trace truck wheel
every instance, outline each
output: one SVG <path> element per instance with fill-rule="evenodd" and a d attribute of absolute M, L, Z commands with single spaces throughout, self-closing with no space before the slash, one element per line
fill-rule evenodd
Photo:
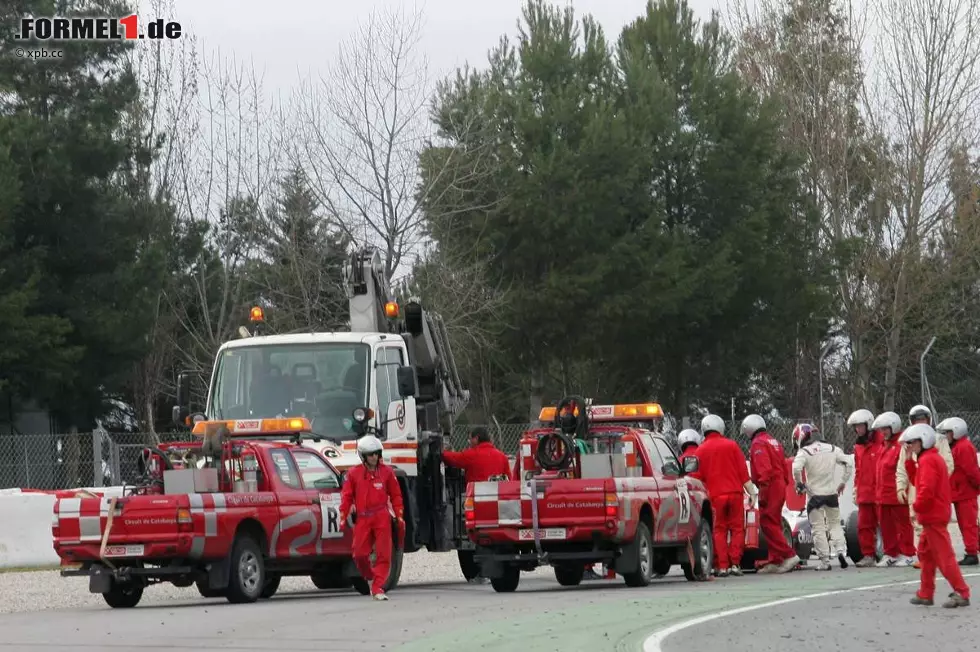
<path fill-rule="evenodd" d="M 221 598 L 225 597 L 226 591 L 225 589 L 210 589 L 207 577 L 202 578 L 204 579 L 198 579 L 195 583 L 197 589 L 201 596 L 205 598 Z"/>
<path fill-rule="evenodd" d="M 110 590 L 106 593 L 102 594 L 103 598 L 108 605 L 113 608 L 133 608 L 139 603 L 143 595 L 144 587 L 141 583 L 134 582 L 120 583 L 113 579 L 111 583 Z"/>
<path fill-rule="evenodd" d="M 651 534 L 646 522 L 640 521 L 637 526 L 636 538 L 637 570 L 631 573 L 624 574 L 624 581 L 628 587 L 645 587 L 651 583 L 653 571 L 653 547 Z"/>
<path fill-rule="evenodd" d="M 578 564 L 574 565 L 559 565 L 554 567 L 554 571 L 557 582 L 562 586 L 577 586 L 582 582 L 585 571 L 584 565 Z"/>
<path fill-rule="evenodd" d="M 711 524 L 706 520 L 702 519 L 696 535 L 691 542 L 691 551 L 694 561 L 693 567 L 690 562 L 680 564 L 685 576 L 688 581 L 701 581 L 706 580 L 713 567 L 715 552 L 713 548 L 713 532 Z M 687 549 L 679 552 L 682 559 L 687 557 Z"/>
<path fill-rule="evenodd" d="M 262 591 L 260 597 L 264 599 L 268 599 L 274 596 L 278 590 L 281 582 L 281 576 L 276 575 L 267 577 Z"/>
<path fill-rule="evenodd" d="M 257 601 L 264 590 L 266 578 L 263 555 L 256 541 L 248 536 L 240 536 L 235 539 L 231 553 L 230 575 L 227 589 L 226 598 L 230 603 L 251 603 Z"/>
<path fill-rule="evenodd" d="M 344 574 L 346 564 L 342 563 L 332 563 L 319 569 L 311 575 L 311 579 L 314 585 L 319 589 L 341 589 L 350 588 L 352 584 L 351 579 Z"/>
<path fill-rule="evenodd" d="M 514 592 L 518 588 L 520 580 L 520 568 L 515 565 L 509 565 L 504 567 L 503 575 L 496 577 L 490 579 L 491 584 L 496 592 Z"/>
<path fill-rule="evenodd" d="M 400 574 L 402 566 L 404 551 L 396 547 L 392 552 L 388 578 L 382 589 L 387 593 L 397 587 L 400 578 Z M 371 590 L 370 583 L 359 575 L 350 579 L 355 589 L 362 595 L 366 596 L 371 594 Z M 374 564 L 376 555 L 372 552 L 371 559 L 372 566 Z"/>
<path fill-rule="evenodd" d="M 469 582 L 480 575 L 481 569 L 480 565 L 474 561 L 475 550 L 457 550 L 457 552 L 460 568 L 464 577 Z"/>

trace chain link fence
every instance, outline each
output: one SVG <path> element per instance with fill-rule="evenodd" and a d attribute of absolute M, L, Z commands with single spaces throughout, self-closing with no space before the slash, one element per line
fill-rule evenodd
<path fill-rule="evenodd" d="M 0 488 L 68 489 L 79 487 L 115 486 L 135 480 L 137 474 L 137 459 L 150 437 L 143 433 L 111 433 L 103 431 L 56 434 L 0 434 Z M 538 424 L 485 425 L 495 445 L 510 456 L 516 455 L 522 433 Z M 824 415 L 824 432 L 825 440 L 840 446 L 848 453 L 852 452 L 855 438 L 846 425 L 846 415 Z M 792 450 L 791 437 L 793 428 L 797 423 L 808 422 L 820 426 L 818 419 L 768 419 L 769 432 L 785 446 L 788 454 Z M 449 445 L 454 450 L 461 450 L 468 446 L 470 432 L 477 424 L 459 425 L 449 435 Z M 973 441 L 980 449 L 980 412 L 959 413 L 968 424 Z M 747 455 L 750 441 L 739 432 L 740 421 L 726 423 L 729 437 L 738 442 Z M 160 442 L 189 440 L 192 436 L 186 432 L 156 433 Z M 666 436 L 672 440 L 677 435 L 669 428 Z M 692 418 L 691 423 L 696 430 L 699 426 L 699 420 Z"/>

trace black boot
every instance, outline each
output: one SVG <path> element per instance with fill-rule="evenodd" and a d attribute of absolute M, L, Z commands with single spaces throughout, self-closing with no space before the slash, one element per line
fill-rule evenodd
<path fill-rule="evenodd" d="M 957 563 L 961 566 L 975 566 L 980 565 L 980 561 L 977 555 L 966 555 Z"/>

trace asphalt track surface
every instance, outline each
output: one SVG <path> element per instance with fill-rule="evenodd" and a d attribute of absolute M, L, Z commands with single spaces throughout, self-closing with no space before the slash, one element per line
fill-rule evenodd
<path fill-rule="evenodd" d="M 915 569 L 851 569 L 826 573 L 800 571 L 780 576 L 749 576 L 693 584 L 673 574 L 644 589 L 629 589 L 619 580 L 584 582 L 579 588 L 560 588 L 552 578 L 524 578 L 516 594 L 496 594 L 489 585 L 469 585 L 459 582 L 402 586 L 391 593 L 391 601 L 378 603 L 350 592 L 315 591 L 283 594 L 252 605 L 231 605 L 224 601 L 199 599 L 142 605 L 128 611 L 101 607 L 0 615 L 0 650 L 48 651 L 53 650 L 277 650 L 442 652 L 447 651 L 639 651 L 651 633 L 683 621 L 735 608 L 814 593 L 888 583 L 896 585 L 771 607 L 683 630 L 663 640 L 663 652 L 690 650 L 836 650 L 851 652 L 941 649 L 945 652 L 979 649 L 980 617 L 977 606 L 954 610 L 914 607 L 907 602 L 915 587 L 897 585 L 918 578 Z M 939 579 L 937 598 L 949 592 L 944 580 Z M 972 586 L 980 588 L 980 578 L 970 578 Z"/>

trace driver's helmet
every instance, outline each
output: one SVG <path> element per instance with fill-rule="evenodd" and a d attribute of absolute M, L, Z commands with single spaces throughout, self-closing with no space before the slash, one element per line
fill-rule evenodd
<path fill-rule="evenodd" d="M 818 428 L 812 424 L 806 423 L 802 423 L 795 426 L 792 435 L 793 444 L 795 449 L 798 450 L 818 440 L 820 436 Z"/>
<path fill-rule="evenodd" d="M 367 455 L 373 453 L 383 453 L 383 444 L 375 435 L 367 435 L 360 438 L 357 443 L 357 453 L 363 462 L 366 456 Z"/>

